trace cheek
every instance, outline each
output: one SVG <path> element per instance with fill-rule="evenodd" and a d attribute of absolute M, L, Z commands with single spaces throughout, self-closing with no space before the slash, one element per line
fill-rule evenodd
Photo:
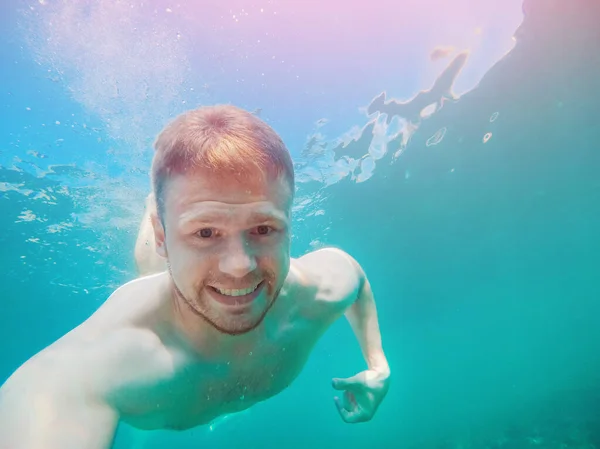
<path fill-rule="evenodd" d="M 288 236 L 282 236 L 276 240 L 271 243 L 269 250 L 269 254 L 273 259 L 280 260 L 284 259 L 289 256 L 290 240 Z"/>
<path fill-rule="evenodd" d="M 206 263 L 206 258 L 201 256 L 201 254 L 190 245 L 176 239 L 173 239 L 167 242 L 167 255 L 173 271 L 177 271 L 179 275 L 188 278 L 194 277 L 197 272 L 201 270 Z"/>
<path fill-rule="evenodd" d="M 268 268 L 274 277 L 279 278 L 284 278 L 287 274 L 289 268 L 290 262 L 289 257 L 289 253 L 286 249 L 282 249 L 276 252 L 278 253 L 272 255 L 268 260 Z"/>
<path fill-rule="evenodd" d="M 274 242 L 273 249 L 278 255 L 280 257 L 284 257 L 289 254 L 290 245 L 291 241 L 291 235 L 287 232 L 282 232 L 277 238 Z"/>

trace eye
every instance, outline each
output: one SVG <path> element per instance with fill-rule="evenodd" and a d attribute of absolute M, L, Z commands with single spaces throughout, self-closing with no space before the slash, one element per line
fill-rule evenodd
<path fill-rule="evenodd" d="M 269 226 L 265 225 L 261 225 L 256 228 L 256 233 L 260 235 L 267 235 L 271 232 L 272 228 Z"/>
<path fill-rule="evenodd" d="M 205 239 L 209 238 L 213 236 L 213 230 L 210 228 L 203 228 L 197 233 L 201 238 L 205 238 Z"/>

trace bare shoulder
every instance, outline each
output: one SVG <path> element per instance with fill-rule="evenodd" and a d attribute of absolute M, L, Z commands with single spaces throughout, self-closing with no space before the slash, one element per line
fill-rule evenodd
<path fill-rule="evenodd" d="M 158 320 L 163 315 L 168 313 L 169 279 L 167 272 L 163 272 L 145 276 L 128 282 L 116 289 L 88 320 L 82 324 L 89 329 L 96 328 L 100 329 L 126 327 L 143 327 Z"/>
<path fill-rule="evenodd" d="M 103 389 L 104 394 L 135 381 L 141 376 L 151 377 L 160 373 L 166 366 L 168 371 L 171 366 L 169 354 L 160 331 L 169 318 L 167 275 L 162 273 L 137 279 L 126 284 L 115 291 L 99 309 L 74 332 L 68 346 L 75 346 L 77 352 L 85 351 L 85 356 L 81 355 L 90 367 L 94 367 L 94 373 L 84 372 L 88 379 L 94 379 L 96 385 Z"/>
<path fill-rule="evenodd" d="M 149 318 L 160 319 L 160 301 L 149 292 L 156 288 L 158 279 L 141 279 L 117 289 L 91 317 L 22 364 L 0 388 L 0 446 L 16 448 L 46 447 L 51 448 L 70 448 L 81 447 L 96 449 L 112 447 L 113 436 L 120 416 L 127 404 L 122 392 L 140 383 L 158 381 L 170 376 L 173 370 L 172 358 L 155 328 L 147 324 L 152 322 Z"/>
<path fill-rule="evenodd" d="M 156 377 L 160 367 L 169 367 L 168 363 L 161 362 L 161 351 L 150 333 L 134 329 L 116 328 L 112 331 L 94 338 L 82 328 L 77 328 L 55 343 L 34 356 L 17 369 L 0 388 L 0 446 L 16 448 L 69 448 L 82 447 L 97 449 L 112 447 L 113 436 L 124 405 L 119 394 L 129 386 Z"/>
<path fill-rule="evenodd" d="M 295 260 L 294 266 L 298 270 L 300 278 L 305 285 L 314 290 L 316 303 L 331 306 L 339 311 L 343 310 L 354 301 L 363 283 L 364 275 L 360 266 L 351 255 L 340 249 L 332 247 L 327 247 L 310 252 Z"/>
<path fill-rule="evenodd" d="M 113 387 L 117 378 L 119 382 L 127 382 L 129 378 L 151 366 L 163 348 L 155 334 L 147 330 L 131 328 L 120 328 L 101 334 L 91 334 L 77 328 L 36 354 L 20 366 L 7 381 L 6 385 L 18 385 L 29 390 L 49 391 L 54 390 L 58 391 L 84 389 L 92 396 L 101 397 Z"/>
<path fill-rule="evenodd" d="M 116 290 L 91 317 L 33 356 L 17 369 L 2 388 L 5 392 L 14 389 L 25 390 L 42 394 L 54 391 L 79 391 L 83 394 L 100 399 L 108 399 L 112 392 L 136 380 L 143 374 L 158 373 L 162 367 L 169 366 L 167 351 L 159 336 L 152 327 L 144 324 L 152 313 L 151 308 L 146 308 L 141 305 L 146 282 L 135 281 Z M 148 302 L 152 303 L 152 297 L 147 297 Z M 155 303 L 156 313 L 160 310 Z"/>

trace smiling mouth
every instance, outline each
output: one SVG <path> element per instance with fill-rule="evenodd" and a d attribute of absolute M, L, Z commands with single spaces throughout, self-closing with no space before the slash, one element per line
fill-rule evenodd
<path fill-rule="evenodd" d="M 213 298 L 218 302 L 226 305 L 237 306 L 250 303 L 257 297 L 262 290 L 265 282 L 261 281 L 257 284 L 245 289 L 222 289 L 208 285 L 208 290 Z"/>

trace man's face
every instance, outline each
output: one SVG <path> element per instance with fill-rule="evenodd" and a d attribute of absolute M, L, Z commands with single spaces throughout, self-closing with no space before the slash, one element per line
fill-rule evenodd
<path fill-rule="evenodd" d="M 168 260 L 175 285 L 188 304 L 220 331 L 231 334 L 240 334 L 251 330 L 259 324 L 276 298 L 288 273 L 290 240 L 289 234 L 292 194 L 285 179 L 271 180 L 258 173 L 249 181 L 241 181 L 232 176 L 216 175 L 208 171 L 198 170 L 190 174 L 177 176 L 168 180 L 165 191 L 163 225 L 155 217 L 154 224 L 158 252 Z"/>

